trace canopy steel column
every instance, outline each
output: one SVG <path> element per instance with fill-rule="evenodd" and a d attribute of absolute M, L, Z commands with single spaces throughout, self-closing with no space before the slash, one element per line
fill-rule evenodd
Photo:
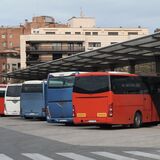
<path fill-rule="evenodd" d="M 110 71 L 114 71 L 115 69 L 115 65 L 113 64 L 111 64 L 109 65 Z"/>
<path fill-rule="evenodd" d="M 129 73 L 130 73 L 134 74 L 135 72 L 135 62 L 136 61 L 133 60 L 129 61 L 129 68 L 128 69 Z"/>
<path fill-rule="evenodd" d="M 160 55 L 156 55 L 155 58 L 155 70 L 158 75 L 160 75 Z"/>

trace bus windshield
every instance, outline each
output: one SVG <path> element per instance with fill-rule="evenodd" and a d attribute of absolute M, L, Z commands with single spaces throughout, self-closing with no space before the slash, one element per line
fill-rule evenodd
<path fill-rule="evenodd" d="M 67 76 L 65 77 L 50 77 L 48 83 L 48 87 L 51 88 L 68 88 L 73 87 L 75 77 L 73 76 Z"/>
<path fill-rule="evenodd" d="M 42 85 L 43 84 L 23 84 L 22 87 L 22 93 L 42 93 L 43 92 Z"/>
<path fill-rule="evenodd" d="M 6 96 L 11 97 L 20 97 L 21 91 L 21 86 L 8 86 L 7 92 Z"/>
<path fill-rule="evenodd" d="M 78 93 L 91 94 L 96 93 L 100 93 L 104 92 L 109 91 L 109 76 L 85 76 L 87 77 L 83 76 L 85 77 L 76 77 L 74 86 L 73 91 L 74 92 Z"/>

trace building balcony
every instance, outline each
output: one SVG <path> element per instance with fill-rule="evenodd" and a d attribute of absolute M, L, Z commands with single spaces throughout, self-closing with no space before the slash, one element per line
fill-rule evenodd
<path fill-rule="evenodd" d="M 36 47 L 28 47 L 26 48 L 26 52 L 31 52 L 29 53 L 33 52 L 35 53 L 38 52 L 53 52 L 51 53 L 56 52 L 83 52 L 85 51 L 85 47 L 83 46 L 40 46 Z"/>
<path fill-rule="evenodd" d="M 47 61 L 34 60 L 30 60 L 26 61 L 27 66 L 30 66 L 40 64 L 45 62 Z"/>

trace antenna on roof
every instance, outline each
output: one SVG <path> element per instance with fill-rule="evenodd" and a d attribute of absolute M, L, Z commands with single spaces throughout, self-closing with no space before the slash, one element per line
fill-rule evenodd
<path fill-rule="evenodd" d="M 84 15 L 82 7 L 80 9 L 80 17 L 84 17 Z"/>

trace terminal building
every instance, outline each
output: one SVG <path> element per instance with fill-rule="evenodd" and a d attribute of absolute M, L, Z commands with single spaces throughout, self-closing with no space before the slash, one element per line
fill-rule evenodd
<path fill-rule="evenodd" d="M 96 27 L 95 18 L 91 17 L 86 17 L 80 16 L 82 17 L 73 17 L 69 19 L 66 27 L 59 27 L 47 28 L 45 27 L 32 29 L 30 35 L 21 35 L 20 42 L 20 50 L 21 64 L 21 68 L 25 68 L 37 64 L 62 58 L 82 52 L 89 51 L 114 44 L 148 35 L 149 33 L 148 29 L 139 27 L 131 28 L 120 27 L 114 28 L 106 28 Z"/>

